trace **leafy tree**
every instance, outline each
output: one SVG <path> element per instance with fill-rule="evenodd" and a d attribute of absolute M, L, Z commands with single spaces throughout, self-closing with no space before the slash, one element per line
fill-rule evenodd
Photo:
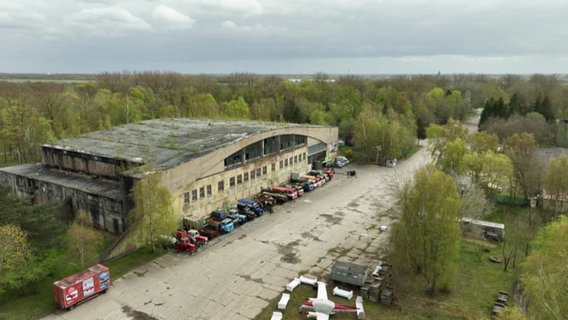
<path fill-rule="evenodd" d="M 499 138 L 502 141 L 516 133 L 516 134 L 520 134 L 524 132 L 532 134 L 537 142 L 542 145 L 550 145 L 554 144 L 554 138 L 556 129 L 555 126 L 546 122 L 543 116 L 535 112 L 531 112 L 523 116 L 514 115 L 507 119 L 494 118 L 487 122 L 484 127 L 484 130 L 490 133 L 496 134 Z"/>
<path fill-rule="evenodd" d="M 49 121 L 43 117 L 39 115 L 38 110 L 33 106 L 26 104 L 19 100 L 12 100 L 7 107 L 0 111 L 0 134 L 2 137 L 1 142 L 16 151 L 16 159 L 19 164 L 40 160 L 39 147 L 42 143 L 55 140 Z"/>
<path fill-rule="evenodd" d="M 554 212 L 563 212 L 563 205 L 568 195 L 568 156 L 563 154 L 558 157 L 554 157 L 549 160 L 546 174 L 544 180 L 546 193 L 550 196 L 552 207 Z"/>
<path fill-rule="evenodd" d="M 236 100 L 232 100 L 228 102 L 224 105 L 224 110 L 223 115 L 229 119 L 233 119 L 248 120 L 250 116 L 250 111 L 247 103 L 242 96 Z"/>
<path fill-rule="evenodd" d="M 179 224 L 171 202 L 172 200 L 169 192 L 161 183 L 161 176 L 157 173 L 153 173 L 146 176 L 135 184 L 133 191 L 133 197 L 135 205 L 134 209 L 130 212 L 129 217 L 131 221 L 130 229 L 136 239 L 145 244 L 150 244 L 153 253 L 161 235 L 167 235 L 175 231 Z"/>
<path fill-rule="evenodd" d="M 355 150 L 359 158 L 364 162 L 371 162 L 376 161 L 375 156 L 377 148 L 380 144 L 379 138 L 380 132 L 379 116 L 375 111 L 369 108 L 365 108 L 358 117 L 358 123 L 355 129 L 353 140 Z"/>
<path fill-rule="evenodd" d="M 412 183 L 407 183 L 403 186 L 399 201 L 401 214 L 399 221 L 394 224 L 390 239 L 393 259 L 396 265 L 413 273 L 425 281 L 427 292 L 434 295 L 439 289 L 449 291 L 457 273 L 461 230 L 457 222 L 461 206 L 461 201 L 454 182 L 451 177 L 429 164 L 418 170 Z"/>
<path fill-rule="evenodd" d="M 320 110 L 314 110 L 310 115 L 310 124 L 317 125 L 327 125 L 327 123 L 325 119 L 326 118 L 326 114 L 324 111 Z"/>
<path fill-rule="evenodd" d="M 51 248 L 56 248 L 60 246 L 61 242 L 59 236 L 63 234 L 65 229 L 65 224 L 56 218 L 56 213 L 55 206 L 50 204 L 40 205 L 31 205 L 26 199 L 15 196 L 9 193 L 9 188 L 0 188 L 0 225 L 16 225 L 26 232 L 28 240 L 32 248 L 42 251 Z"/>
<path fill-rule="evenodd" d="M 19 226 L 7 224 L 9 225 L 0 225 L 0 241 L 2 244 L 0 247 L 0 294 L 21 287 L 22 277 L 22 269 L 26 266 L 31 255 L 31 249 L 28 243 L 26 233 Z"/>
<path fill-rule="evenodd" d="M 514 170 L 513 172 L 515 181 L 521 188 L 525 199 L 535 195 L 538 191 L 538 187 L 541 181 L 542 167 L 536 156 L 536 150 L 537 146 L 533 134 L 524 133 L 520 134 L 515 134 L 504 141 L 504 150 L 506 154 L 511 160 Z"/>
<path fill-rule="evenodd" d="M 495 152 L 499 145 L 499 140 L 497 135 L 484 131 L 477 131 L 472 133 L 467 137 L 467 141 L 471 151 L 474 152 L 482 153 L 486 151 L 491 151 Z"/>
<path fill-rule="evenodd" d="M 7 224 L 9 225 L 0 225 L 0 243 L 3 243 L 0 247 L 0 274 L 12 269 L 17 269 L 27 260 L 31 253 L 31 250 L 27 240 L 27 235 L 19 226 Z"/>
<path fill-rule="evenodd" d="M 530 301 L 528 308 L 529 317 L 541 319 L 564 319 L 568 318 L 568 293 L 566 289 L 568 286 L 568 263 L 568 251 L 565 244 L 568 243 L 568 217 L 563 216 L 557 221 L 549 224 L 540 230 L 532 245 L 533 249 L 531 253 L 523 265 L 524 271 L 521 277 L 525 293 Z"/>
<path fill-rule="evenodd" d="M 81 268 L 84 269 L 86 261 L 93 261 L 97 253 L 97 248 L 102 240 L 102 234 L 93 228 L 93 224 L 89 216 L 86 212 L 82 211 L 78 213 L 78 214 L 75 220 L 68 229 L 67 233 L 69 241 L 69 245 L 68 249 L 71 254 L 76 254 L 79 258 Z"/>
<path fill-rule="evenodd" d="M 437 165 L 442 165 L 445 161 L 444 159 L 447 155 L 447 149 L 448 143 L 459 139 L 466 142 L 468 135 L 468 129 L 458 120 L 451 119 L 444 125 L 438 125 L 434 124 L 429 126 L 426 131 L 428 139 L 430 140 L 430 149 L 431 155 Z"/>
<path fill-rule="evenodd" d="M 455 139 L 455 140 L 447 142 L 445 147 L 443 156 L 438 157 L 438 165 L 441 170 L 449 174 L 458 176 L 462 174 L 465 169 L 464 157 L 468 153 L 467 148 L 465 141 L 460 138 Z"/>

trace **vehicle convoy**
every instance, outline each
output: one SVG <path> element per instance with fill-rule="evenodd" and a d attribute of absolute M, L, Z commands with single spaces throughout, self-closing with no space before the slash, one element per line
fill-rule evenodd
<path fill-rule="evenodd" d="M 110 286 L 110 276 L 109 269 L 101 264 L 97 264 L 85 270 L 53 283 L 53 293 L 54 301 L 57 307 L 62 309 L 69 310 L 79 304 L 97 296 L 101 293 L 106 293 Z"/>

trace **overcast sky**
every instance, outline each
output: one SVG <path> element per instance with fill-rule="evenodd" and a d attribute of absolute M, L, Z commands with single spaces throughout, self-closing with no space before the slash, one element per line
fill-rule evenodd
<path fill-rule="evenodd" d="M 257 0 L 0 0 L 0 72 L 36 73 L 93 73 L 123 71 L 172 71 L 189 74 L 245 72 L 261 74 L 312 74 L 318 72 L 334 74 L 377 74 L 488 73 L 497 74 L 568 73 L 568 1 L 561 0 Z"/>

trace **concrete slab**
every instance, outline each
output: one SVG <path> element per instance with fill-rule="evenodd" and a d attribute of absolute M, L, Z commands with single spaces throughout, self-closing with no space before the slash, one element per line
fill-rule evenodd
<path fill-rule="evenodd" d="M 266 215 L 236 230 L 228 237 L 191 256 L 172 254 L 167 254 L 119 279 L 113 279 L 113 284 L 108 293 L 84 304 L 69 313 L 58 312 L 43 318 L 48 320 L 75 319 L 95 320 L 104 319 L 133 319 L 124 308 L 130 307 L 132 312 L 144 311 L 153 319 L 163 320 L 209 319 L 220 320 L 235 319 L 240 320 L 255 319 L 258 313 L 285 290 L 285 285 L 293 278 L 306 273 L 327 273 L 338 250 L 357 248 L 358 254 L 378 250 L 387 244 L 387 232 L 379 235 L 371 228 L 385 223 L 382 217 L 379 225 L 376 216 L 379 207 L 389 207 L 392 202 L 384 182 L 390 175 L 397 174 L 401 179 L 409 177 L 429 159 L 427 150 L 421 150 L 411 160 L 400 162 L 395 169 L 373 166 L 350 166 L 349 170 L 357 169 L 358 175 L 354 178 L 341 173 L 341 168 L 331 182 L 295 201 L 277 207 L 274 214 Z M 291 255 L 286 255 L 286 248 L 290 249 Z"/>

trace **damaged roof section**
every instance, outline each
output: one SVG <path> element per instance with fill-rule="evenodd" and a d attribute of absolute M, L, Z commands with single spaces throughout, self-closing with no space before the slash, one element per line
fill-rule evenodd
<path fill-rule="evenodd" d="M 132 163 L 151 164 L 159 169 L 168 169 L 196 157 L 237 141 L 257 134 L 277 129 L 291 127 L 300 127 L 300 125 L 294 124 L 251 122 L 247 121 L 216 121 L 179 118 L 177 119 L 160 119 L 150 120 L 114 127 L 107 130 L 92 132 L 78 137 L 60 140 L 53 144 L 44 144 L 43 147 L 72 151 L 110 158 L 121 159 Z"/>

